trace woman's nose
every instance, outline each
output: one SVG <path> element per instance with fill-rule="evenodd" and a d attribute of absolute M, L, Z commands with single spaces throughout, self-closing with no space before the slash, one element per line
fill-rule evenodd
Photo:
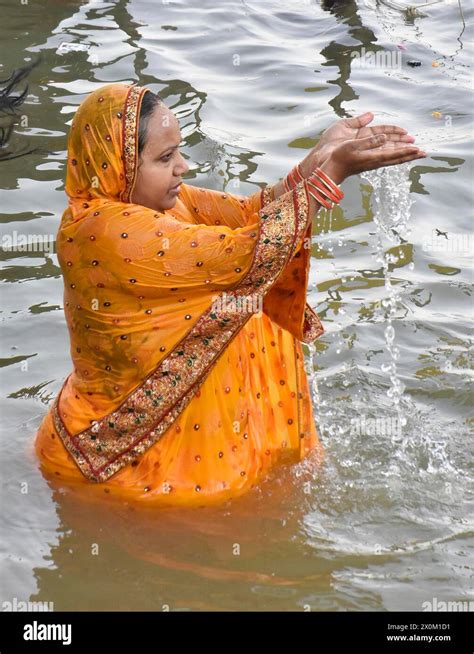
<path fill-rule="evenodd" d="M 179 173 L 182 175 L 188 172 L 189 168 L 190 168 L 186 161 L 182 155 L 180 155 L 181 160 L 180 163 L 180 167 L 179 167 L 181 172 Z"/>

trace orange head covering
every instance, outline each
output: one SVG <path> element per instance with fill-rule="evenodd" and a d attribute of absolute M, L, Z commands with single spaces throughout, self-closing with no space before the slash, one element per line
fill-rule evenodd
<path fill-rule="evenodd" d="M 128 202 L 135 183 L 138 146 L 138 119 L 142 99 L 148 89 L 135 85 L 118 84 L 101 87 L 89 95 L 81 104 L 75 115 L 68 138 L 68 157 L 66 181 L 66 193 L 71 199 L 71 208 L 74 219 L 83 213 L 84 204 L 94 199 L 105 198 L 119 202 Z M 78 201 L 84 203 L 79 207 Z"/>

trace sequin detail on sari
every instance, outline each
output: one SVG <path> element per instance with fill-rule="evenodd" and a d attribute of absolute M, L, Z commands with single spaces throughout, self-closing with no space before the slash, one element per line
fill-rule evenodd
<path fill-rule="evenodd" d="M 116 410 L 93 423 L 91 427 L 75 435 L 70 435 L 59 414 L 60 393 L 52 406 L 54 424 L 66 447 L 85 476 L 92 481 L 103 482 L 149 448 L 164 434 L 192 399 L 226 347 L 254 313 L 240 311 L 236 301 L 234 309 L 215 310 L 215 304 L 204 312 L 196 323 L 157 368 L 128 396 Z M 255 297 L 252 306 L 260 306 L 258 300 L 268 292 L 295 252 L 308 226 L 308 198 L 304 184 L 300 183 L 292 192 L 276 199 L 270 211 L 261 208 L 258 238 L 252 264 L 244 279 L 232 290 L 236 297 Z"/>
<path fill-rule="evenodd" d="M 261 194 L 261 203 L 262 207 L 267 206 L 265 205 L 269 204 L 275 200 L 273 189 L 273 186 L 269 185 L 267 185 L 262 189 Z"/>

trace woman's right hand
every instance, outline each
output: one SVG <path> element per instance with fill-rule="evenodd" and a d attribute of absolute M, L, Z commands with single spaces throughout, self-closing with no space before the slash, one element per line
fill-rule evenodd
<path fill-rule="evenodd" d="M 363 138 L 349 140 L 336 147 L 320 167 L 337 185 L 348 177 L 366 171 L 386 166 L 396 165 L 417 159 L 427 157 L 426 153 L 416 146 L 412 145 L 405 145 L 401 146 L 396 142 L 388 141 L 385 134 Z"/>

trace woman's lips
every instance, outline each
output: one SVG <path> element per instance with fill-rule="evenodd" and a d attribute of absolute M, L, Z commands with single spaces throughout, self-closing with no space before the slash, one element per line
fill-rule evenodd
<path fill-rule="evenodd" d="M 178 194 L 180 191 L 181 186 L 182 182 L 180 183 L 174 187 L 171 188 L 169 192 L 173 194 Z"/>

